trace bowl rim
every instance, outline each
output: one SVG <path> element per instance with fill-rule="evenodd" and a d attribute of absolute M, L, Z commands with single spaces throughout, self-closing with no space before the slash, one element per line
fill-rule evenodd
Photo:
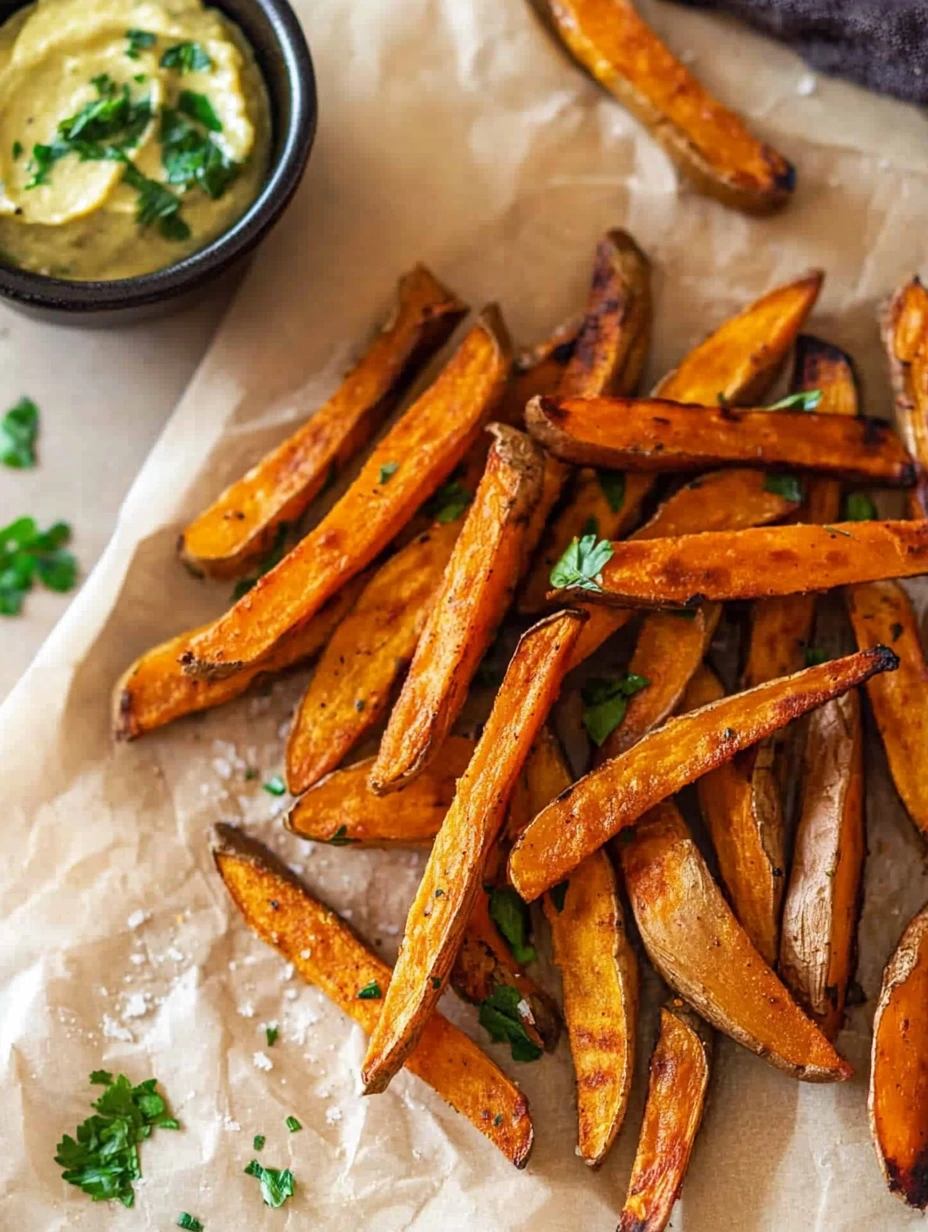
<path fill-rule="evenodd" d="M 287 0 L 252 0 L 266 15 L 283 60 L 291 101 L 290 117 L 282 136 L 282 143 L 258 195 L 245 212 L 228 228 L 203 247 L 166 268 L 124 279 L 68 280 L 0 264 L 0 298 L 29 307 L 54 309 L 60 313 L 89 314 L 141 308 L 187 294 L 212 281 L 254 249 L 278 220 L 299 186 L 314 142 L 318 116 L 317 90 L 311 53 L 297 15 Z M 11 13 L 26 5 L 22 4 L 2 6 Z M 223 12 L 223 0 L 206 0 Z"/>

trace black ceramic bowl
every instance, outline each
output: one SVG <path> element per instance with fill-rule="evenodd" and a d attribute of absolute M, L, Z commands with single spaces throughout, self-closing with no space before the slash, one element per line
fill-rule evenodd
<path fill-rule="evenodd" d="M 28 314 L 72 324 L 105 325 L 127 323 L 190 303 L 208 285 L 240 263 L 256 247 L 277 222 L 300 183 L 313 143 L 317 118 L 317 100 L 311 56 L 298 20 L 287 0 L 205 0 L 208 6 L 218 8 L 239 26 L 252 47 L 271 99 L 272 149 L 268 177 L 258 197 L 240 219 L 208 245 L 174 265 L 155 272 L 127 279 L 74 282 L 24 271 L 0 264 L 0 296 Z M 0 0 L 0 23 L 25 4 Z"/>

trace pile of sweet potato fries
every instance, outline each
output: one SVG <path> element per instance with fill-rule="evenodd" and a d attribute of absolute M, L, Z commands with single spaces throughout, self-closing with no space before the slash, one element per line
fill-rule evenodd
<path fill-rule="evenodd" d="M 916 278 L 896 292 L 882 320 L 899 428 L 861 414 L 851 358 L 801 330 L 823 282 L 816 272 L 773 290 L 718 327 L 645 397 L 634 396 L 647 357 L 652 317 L 649 261 L 629 236 L 616 230 L 599 241 L 584 318 L 515 358 L 498 308 L 483 308 L 433 379 L 378 438 L 341 497 L 314 521 L 313 500 L 374 438 L 405 390 L 465 317 L 466 307 L 421 265 L 400 281 L 395 312 L 329 401 L 184 530 L 179 553 L 194 570 L 224 579 L 254 570 L 270 550 L 278 558 L 221 618 L 148 651 L 116 685 L 115 735 L 127 740 L 240 695 L 257 679 L 315 658 L 316 668 L 294 716 L 286 756 L 290 831 L 308 840 L 345 845 L 431 845 L 392 970 L 265 848 L 229 825 L 215 829 L 216 867 L 249 926 L 370 1033 L 362 1079 L 367 1093 L 382 1092 L 404 1064 L 438 1091 L 520 1168 L 534 1136 L 525 1097 L 487 1055 L 436 1011 L 447 984 L 480 1008 L 480 1023 L 525 1062 L 555 1047 L 563 1019 L 576 1073 L 579 1155 L 599 1166 L 623 1125 L 635 1065 L 640 967 L 645 955 L 672 991 L 661 1016 L 638 1148 L 619 1229 L 664 1229 L 681 1188 L 707 1094 L 714 1028 L 799 1080 L 844 1081 L 852 1071 L 835 1046 L 853 973 L 865 840 L 860 688 L 864 685 L 896 787 L 915 825 L 928 837 L 928 674 L 912 604 L 897 579 L 928 573 L 928 295 Z M 928 908 L 911 923 L 888 966 L 875 1020 L 870 1106 L 872 1136 L 890 1188 L 915 1207 L 928 1206 L 928 1015 Z M 523 969 L 536 959 L 526 904 L 540 897 L 562 979 L 562 1009 Z M 858 650 L 832 659 L 815 646 L 824 590 L 843 600 Z M 463 704 L 485 686 L 502 628 L 522 633 L 478 729 L 461 730 Z M 728 689 L 706 659 L 719 627 L 743 629 L 740 684 Z M 904 489 L 910 518 L 881 521 L 863 487 Z M 764 399 L 790 353 L 795 354 L 791 395 L 770 407 Z M 583 732 L 571 766 L 554 731 L 553 711 Z M 701 817 L 686 821 L 674 794 L 693 783 Z M 376 755 L 351 762 L 352 750 L 378 735 Z M 585 661 L 599 650 L 608 674 L 591 676 Z M 622 629 L 632 651 L 621 660 L 610 638 Z"/>

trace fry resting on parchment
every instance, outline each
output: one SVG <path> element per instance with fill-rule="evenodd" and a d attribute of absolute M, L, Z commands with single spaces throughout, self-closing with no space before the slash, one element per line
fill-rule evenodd
<path fill-rule="evenodd" d="M 910 516 L 918 518 L 928 517 L 928 293 L 916 276 L 898 289 L 889 302 L 882 318 L 882 332 L 895 398 L 896 417 L 904 443 L 919 463 L 921 470 L 915 490 L 910 495 Z"/>
<path fill-rule="evenodd" d="M 567 877 L 579 862 L 624 827 L 632 825 L 646 811 L 786 723 L 879 673 L 896 668 L 898 660 L 891 650 L 883 646 L 840 658 L 718 701 L 671 720 L 642 739 L 636 746 L 588 774 L 537 815 L 514 845 L 509 860 L 510 880 L 527 902 Z"/>
<path fill-rule="evenodd" d="M 411 380 L 449 337 L 468 309 L 420 263 L 400 280 L 394 309 L 382 329 L 330 399 L 313 416 L 233 484 L 181 534 L 178 547 L 181 557 L 197 571 L 220 577 L 239 576 L 271 547 L 279 525 L 296 522 L 326 485 L 367 442 Z"/>
<path fill-rule="evenodd" d="M 270 851 L 234 827 L 222 824 L 215 826 L 213 856 L 224 883 L 246 922 L 260 938 L 277 949 L 306 982 L 316 985 L 370 1035 L 380 1020 L 392 973 L 388 965 L 375 955 L 339 916 L 310 895 L 307 889 Z M 524 1167 L 532 1145 L 533 1132 L 525 1097 L 474 1042 L 437 1013 L 429 1019 L 406 1066 L 464 1115 L 517 1167 Z"/>

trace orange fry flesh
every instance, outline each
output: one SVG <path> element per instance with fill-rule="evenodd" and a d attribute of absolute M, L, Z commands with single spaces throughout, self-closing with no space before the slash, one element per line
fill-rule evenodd
<path fill-rule="evenodd" d="M 888 359 L 895 399 L 896 415 L 902 437 L 910 451 L 920 464 L 920 474 L 916 488 L 910 495 L 910 515 L 916 518 L 928 518 L 928 293 L 916 276 L 899 288 L 890 300 L 882 319 L 882 335 Z"/>

